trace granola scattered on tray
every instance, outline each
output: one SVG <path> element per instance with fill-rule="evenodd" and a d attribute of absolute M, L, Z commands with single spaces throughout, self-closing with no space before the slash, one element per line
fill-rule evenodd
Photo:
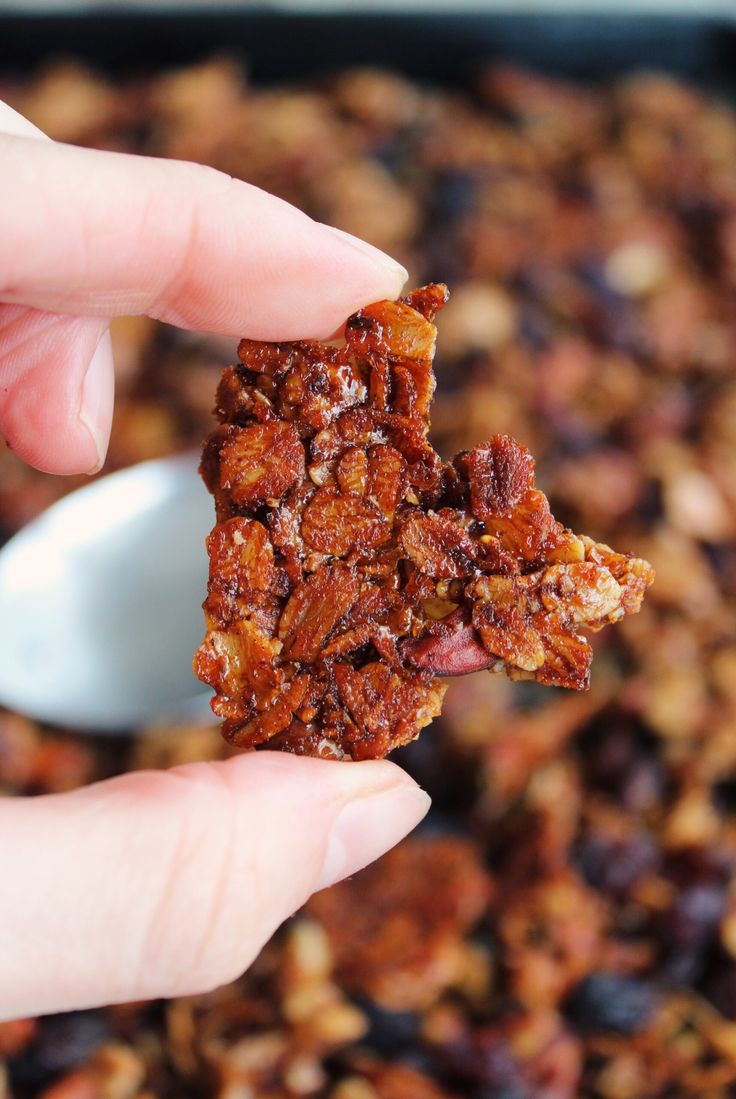
<path fill-rule="evenodd" d="M 446 271 L 454 290 L 440 323 L 431 439 L 444 455 L 471 447 L 493 427 L 528 445 L 555 513 L 567 525 L 651 559 L 658 577 L 640 613 L 596 637 L 596 670 L 590 692 L 555 691 L 495 674 L 455 679 L 432 733 L 399 750 L 397 758 L 434 797 L 423 837 L 410 837 L 396 854 L 338 889 L 331 908 L 289 921 L 244 978 L 210 994 L 0 1023 L 0 1075 L 14 1099 L 78 1099 L 95 1094 L 136 1099 L 256 1095 L 261 1099 L 732 1099 L 736 1092 L 736 383 L 734 379 L 736 255 L 736 113 L 728 100 L 651 72 L 587 88 L 493 65 L 471 95 L 416 84 L 396 74 L 352 70 L 309 86 L 257 87 L 226 59 L 116 85 L 62 61 L 4 87 L 3 97 L 58 139 L 204 161 L 295 201 L 312 216 L 363 236 L 396 255 L 419 283 Z M 108 469 L 192 447 L 211 429 L 212 394 L 230 351 L 226 344 L 135 317 L 113 321 L 117 398 Z M 5 795 L 49 793 L 124 770 L 224 757 L 234 751 L 205 724 L 140 730 L 136 739 L 80 736 L 1 713 L 0 787 Z M 0 449 L 0 538 L 82 481 L 44 476 Z M 367 926 L 372 912 L 380 951 L 360 950 L 360 971 L 348 972 L 343 927 Z M 475 894 L 479 868 L 488 874 L 489 904 L 475 922 L 451 918 L 447 905 Z M 392 970 L 404 990 L 411 969 L 425 1007 L 387 1010 Z M 448 838 L 467 841 L 478 854 L 441 879 Z M 469 961 L 447 982 L 446 958 Z"/>
<path fill-rule="evenodd" d="M 486 669 L 577 690 L 588 687 L 592 650 L 579 629 L 595 630 L 637 611 L 654 574 L 649 564 L 569 531 L 552 516 L 546 496 L 535 487 L 533 457 L 508 435 L 498 435 L 444 464 L 427 439 L 434 381 L 435 314 L 449 299 L 445 286 L 432 283 L 397 301 L 382 301 L 358 311 L 347 322 L 344 347 L 308 342 L 281 344 L 240 341 L 240 366 L 225 369 L 216 399 L 220 425 L 205 443 L 201 472 L 215 499 L 217 524 L 208 538 L 210 576 L 204 608 L 208 633 L 194 660 L 196 675 L 216 690 L 212 703 L 230 743 L 249 748 L 264 746 L 324 757 L 378 758 L 412 739 L 439 714 L 445 688 L 435 677 Z"/>

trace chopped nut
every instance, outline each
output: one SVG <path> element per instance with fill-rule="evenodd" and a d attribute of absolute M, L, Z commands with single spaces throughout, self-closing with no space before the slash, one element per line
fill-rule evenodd
<path fill-rule="evenodd" d="M 534 482 L 534 460 L 527 450 L 508 436 L 495 436 L 489 444 L 476 446 L 466 458 L 472 510 L 479 519 L 486 519 L 515 507 Z"/>

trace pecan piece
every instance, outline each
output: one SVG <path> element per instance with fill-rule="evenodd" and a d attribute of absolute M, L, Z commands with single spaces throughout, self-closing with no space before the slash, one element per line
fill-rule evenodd
<path fill-rule="evenodd" d="M 506 434 L 493 437 L 489 443 L 476 446 L 464 457 L 470 489 L 472 513 L 482 520 L 494 516 L 516 506 L 527 491 L 532 488 L 534 481 L 534 460 L 528 450 Z"/>
<path fill-rule="evenodd" d="M 401 644 L 402 655 L 409 664 L 437 675 L 458 676 L 494 667 L 500 660 L 482 644 L 478 632 L 467 619 L 464 611 L 460 608 L 441 621 L 430 631 L 416 639 L 406 640 Z"/>

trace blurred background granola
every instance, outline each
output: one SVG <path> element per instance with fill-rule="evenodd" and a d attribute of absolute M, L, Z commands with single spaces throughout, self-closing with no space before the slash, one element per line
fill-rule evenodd
<path fill-rule="evenodd" d="M 564 523 L 651 559 L 658 576 L 640 615 L 596 637 L 592 689 L 583 697 L 483 673 L 452 683 L 441 720 L 395 757 L 431 792 L 435 807 L 419 833 L 359 876 L 317 896 L 282 930 L 244 979 L 209 995 L 0 1024 L 0 1095 L 21 1099 L 148 1099 L 152 1097 L 383 1099 L 641 1099 L 676 1096 L 721 1099 L 736 1094 L 736 317 L 736 112 L 725 90 L 650 71 L 576 84 L 496 62 L 468 74 L 465 88 L 415 81 L 397 71 L 355 68 L 262 87 L 235 58 L 221 54 L 181 69 L 116 76 L 71 59 L 0 70 L 0 95 L 57 140 L 206 162 L 276 193 L 318 218 L 374 242 L 407 265 L 412 283 L 448 281 L 453 297 L 440 317 L 433 441 L 445 455 L 497 432 L 510 432 L 535 453 L 540 484 Z M 209 430 L 218 371 L 235 357 L 228 340 L 186 334 L 137 316 L 112 322 L 119 398 L 106 471 L 196 446 Z M 156 728 L 130 738 L 83 737 L 0 712 L 0 786 L 6 795 L 59 791 L 120 771 L 222 756 L 227 750 L 213 727 Z M 0 450 L 0 530 L 4 538 L 87 478 L 53 478 L 27 469 L 6 449 Z"/>

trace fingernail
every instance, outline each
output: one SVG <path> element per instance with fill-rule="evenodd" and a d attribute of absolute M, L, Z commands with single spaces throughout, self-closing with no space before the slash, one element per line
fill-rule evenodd
<path fill-rule="evenodd" d="M 97 457 L 95 463 L 88 471 L 89 476 L 98 472 L 104 463 L 108 447 L 112 401 L 113 374 L 111 368 L 111 346 L 109 332 L 105 331 L 99 342 L 90 362 L 82 384 L 82 392 L 78 419 L 89 433 L 94 444 Z"/>
<path fill-rule="evenodd" d="M 408 271 L 394 259 L 382 251 L 363 240 L 335 227 L 323 223 L 323 227 L 362 254 L 369 257 L 382 266 L 389 269 L 400 282 L 399 291 L 408 278 Z"/>
<path fill-rule="evenodd" d="M 358 871 L 394 846 L 416 826 L 426 814 L 431 803 L 429 796 L 416 785 L 403 783 L 380 793 L 349 802 L 340 810 L 331 827 L 325 859 L 317 888 L 322 889 Z"/>

